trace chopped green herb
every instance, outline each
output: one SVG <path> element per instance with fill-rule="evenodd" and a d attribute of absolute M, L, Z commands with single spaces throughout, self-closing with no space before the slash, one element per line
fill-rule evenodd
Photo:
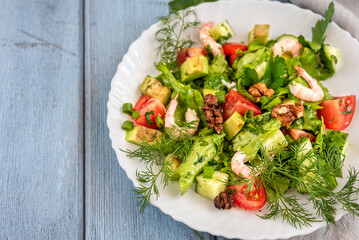
<path fill-rule="evenodd" d="M 139 111 L 134 111 L 132 114 L 132 118 L 134 119 L 138 119 L 139 117 Z"/>
<path fill-rule="evenodd" d="M 134 124 L 132 123 L 134 122 L 129 121 L 125 121 L 122 126 L 121 128 L 126 131 L 128 131 L 132 130 Z"/>
<path fill-rule="evenodd" d="M 207 166 L 203 168 L 203 177 L 206 178 L 211 179 L 213 175 L 214 171 L 214 168 L 209 166 Z"/>
<path fill-rule="evenodd" d="M 133 107 L 132 103 L 124 103 L 122 107 L 123 114 L 124 113 L 130 115 L 131 115 L 133 111 Z"/>

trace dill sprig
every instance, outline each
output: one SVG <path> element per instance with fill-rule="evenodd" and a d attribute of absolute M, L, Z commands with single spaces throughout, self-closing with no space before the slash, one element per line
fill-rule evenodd
<path fill-rule="evenodd" d="M 190 37 L 190 35 L 184 36 L 187 30 L 197 28 L 199 27 L 200 23 L 194 10 L 185 10 L 183 11 L 176 12 L 168 16 L 161 18 L 162 27 L 156 32 L 155 37 L 160 44 L 157 49 L 158 53 L 161 57 L 161 61 L 165 64 L 170 71 L 175 71 L 177 68 L 177 59 L 176 61 L 178 51 L 183 48 L 188 48 L 194 45 L 195 43 Z"/>
<path fill-rule="evenodd" d="M 297 228 L 301 228 L 304 226 L 311 226 L 311 222 L 325 221 L 327 224 L 327 230 L 331 225 L 335 225 L 335 215 L 337 203 L 341 204 L 343 209 L 358 217 L 359 215 L 359 206 L 357 196 L 359 189 L 356 184 L 359 180 L 357 171 L 353 168 L 348 169 L 348 180 L 341 190 L 334 192 L 333 180 L 343 166 L 344 156 L 336 145 L 327 145 L 326 148 L 320 150 L 311 150 L 304 154 L 301 153 L 302 149 L 301 144 L 295 144 L 288 147 L 281 147 L 277 149 L 270 154 L 266 154 L 263 148 L 261 152 L 262 163 L 252 168 L 253 175 L 258 174 L 267 191 L 271 191 L 272 195 L 267 204 L 268 213 L 258 216 L 264 219 L 276 218 L 282 216 L 283 221 L 287 222 Z M 302 203 L 293 195 L 284 194 L 279 190 L 275 188 L 269 188 L 269 186 L 273 186 L 273 182 L 277 181 L 278 176 L 282 176 L 291 180 L 291 185 L 301 189 L 305 189 L 307 193 L 306 198 L 307 203 Z M 315 213 L 312 213 L 303 206 L 312 203 Z M 303 161 L 307 161 L 307 165 L 303 165 Z M 257 180 L 248 180 L 252 182 Z"/>
<path fill-rule="evenodd" d="M 191 149 L 196 136 L 187 134 L 186 131 L 181 131 L 175 128 L 166 128 L 161 138 L 156 140 L 152 143 L 144 142 L 142 146 L 134 150 L 128 150 L 119 149 L 124 152 L 125 152 L 128 157 L 133 158 L 139 158 L 144 164 L 146 169 L 142 171 L 136 170 L 136 179 L 141 183 L 139 187 L 134 190 L 137 199 L 139 200 L 137 205 L 140 206 L 140 210 L 142 213 L 148 205 L 152 195 L 156 195 L 156 200 L 159 196 L 159 192 L 157 184 L 159 182 L 163 183 L 163 188 L 168 185 L 175 173 L 172 167 L 172 162 L 163 160 L 168 156 L 173 156 L 177 159 L 184 160 Z M 158 170 L 154 169 L 156 165 L 160 169 Z M 180 135 L 175 135 L 177 131 Z"/>

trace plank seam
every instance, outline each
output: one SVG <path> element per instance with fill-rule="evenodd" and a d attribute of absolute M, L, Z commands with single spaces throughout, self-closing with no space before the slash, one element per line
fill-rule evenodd
<path fill-rule="evenodd" d="M 85 64 L 86 58 L 86 52 L 85 45 L 86 41 L 85 26 L 85 0 L 82 0 L 82 54 L 82 77 L 83 91 L 82 95 L 83 101 L 83 151 L 83 239 L 86 240 L 86 74 L 85 70 L 86 68 Z"/>

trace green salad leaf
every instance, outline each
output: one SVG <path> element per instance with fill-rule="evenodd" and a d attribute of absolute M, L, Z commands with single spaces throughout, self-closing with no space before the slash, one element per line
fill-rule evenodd
<path fill-rule="evenodd" d="M 320 44 L 320 45 L 324 43 L 326 36 L 324 35 L 328 25 L 332 20 L 332 18 L 334 14 L 335 9 L 334 8 L 334 4 L 335 3 L 331 2 L 328 7 L 328 8 L 325 13 L 325 18 L 317 21 L 317 22 L 313 28 L 312 29 L 312 42 L 315 42 Z"/>
<path fill-rule="evenodd" d="M 171 0 L 173 1 L 169 2 L 170 11 L 171 13 L 176 12 L 180 10 L 182 10 L 192 6 L 195 6 L 201 3 L 206 2 L 214 2 L 218 0 Z"/>

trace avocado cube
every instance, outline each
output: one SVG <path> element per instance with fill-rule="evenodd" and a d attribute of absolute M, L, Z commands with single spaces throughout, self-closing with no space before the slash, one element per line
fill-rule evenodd
<path fill-rule="evenodd" d="M 266 24 L 256 24 L 253 29 L 249 32 L 249 43 L 250 43 L 256 40 L 257 41 L 259 41 L 265 44 L 267 43 L 267 39 L 269 35 L 270 27 L 270 25 Z"/>
<path fill-rule="evenodd" d="M 228 22 L 227 20 L 224 21 L 216 25 L 209 30 L 210 34 L 213 38 L 215 40 L 220 43 L 222 43 L 227 40 L 234 36 L 235 36 L 235 34 L 232 28 Z"/>
<path fill-rule="evenodd" d="M 162 83 L 156 79 L 151 77 L 147 76 L 143 81 L 140 88 L 143 95 L 144 94 L 150 96 L 150 97 L 158 99 L 166 106 L 169 101 L 171 96 L 171 92 L 170 89 L 162 85 Z"/>
<path fill-rule="evenodd" d="M 184 82 L 188 82 L 206 75 L 209 73 L 209 69 L 208 60 L 206 57 L 197 55 L 199 56 L 194 56 L 189 58 L 182 64 L 180 68 L 181 76 L 181 80 Z"/>
<path fill-rule="evenodd" d="M 126 141 L 133 143 L 137 145 L 143 146 L 145 142 L 149 142 L 147 143 L 152 144 L 155 142 L 156 138 L 158 142 L 162 136 L 162 132 L 161 132 L 157 130 L 145 127 L 141 125 L 138 125 L 131 130 L 126 133 L 126 138 L 125 136 Z"/>
<path fill-rule="evenodd" d="M 245 123 L 244 118 L 238 112 L 234 112 L 223 124 L 223 129 L 226 134 L 227 134 L 226 137 L 228 141 L 231 141 L 236 134 L 240 131 Z"/>
<path fill-rule="evenodd" d="M 291 99 L 284 99 L 282 103 L 282 105 L 295 105 L 295 100 Z"/>
<path fill-rule="evenodd" d="M 203 177 L 203 173 L 197 176 L 196 179 L 197 184 L 196 185 L 196 192 L 201 195 L 213 201 L 216 197 L 217 196 L 226 189 L 227 184 L 226 183 L 228 180 L 229 175 L 225 173 L 219 171 L 215 171 L 213 174 L 212 179 L 205 178 Z"/>
<path fill-rule="evenodd" d="M 171 180 L 178 180 L 180 176 L 179 175 L 175 170 L 178 168 L 181 163 L 181 159 L 180 161 L 174 154 L 170 154 L 164 159 L 164 163 L 163 165 L 167 167 L 164 170 L 164 174 Z"/>

